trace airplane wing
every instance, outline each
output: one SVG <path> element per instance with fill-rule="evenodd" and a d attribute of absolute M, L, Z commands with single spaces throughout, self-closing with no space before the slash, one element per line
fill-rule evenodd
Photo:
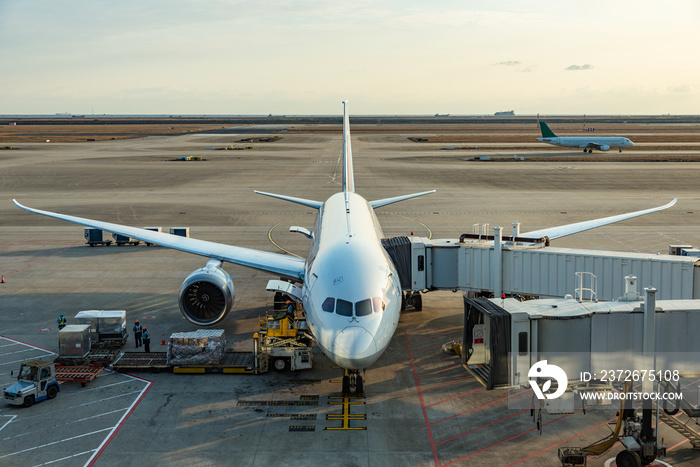
<path fill-rule="evenodd" d="M 413 198 L 433 193 L 437 190 L 428 191 L 406 195 L 399 196 L 395 197 L 382 199 L 369 202 L 369 203 L 373 209 L 384 206 L 394 203 Z"/>
<path fill-rule="evenodd" d="M 670 202 L 662 206 L 634 212 L 592 220 L 555 227 L 548 228 L 520 234 L 521 237 L 532 238 L 537 238 L 548 237 L 551 239 L 559 238 L 576 233 L 628 219 L 666 209 L 676 204 L 677 198 L 675 198 Z"/>
<path fill-rule="evenodd" d="M 304 258 L 298 258 L 286 255 L 190 238 L 183 237 L 127 226 L 35 209 L 23 205 L 13 199 L 15 206 L 30 212 L 130 237 L 174 249 L 235 264 L 241 265 L 290 278 L 303 280 L 305 262 Z"/>

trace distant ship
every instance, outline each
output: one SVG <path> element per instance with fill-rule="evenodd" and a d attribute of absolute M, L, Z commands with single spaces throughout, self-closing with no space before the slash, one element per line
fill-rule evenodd
<path fill-rule="evenodd" d="M 436 113 L 435 116 L 436 117 L 448 117 L 451 115 L 449 114 L 440 114 Z"/>
<path fill-rule="evenodd" d="M 514 110 L 509 110 L 511 111 L 503 111 L 495 112 L 494 116 L 514 116 Z"/>

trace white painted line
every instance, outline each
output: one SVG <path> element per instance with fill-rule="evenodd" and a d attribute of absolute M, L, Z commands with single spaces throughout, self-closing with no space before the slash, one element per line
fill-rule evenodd
<path fill-rule="evenodd" d="M 20 350 L 8 353 L 2 354 L 0 354 L 0 357 L 3 357 L 8 355 L 12 355 L 18 353 L 27 352 L 36 351 L 36 349 L 30 348 L 28 349 Z"/>
<path fill-rule="evenodd" d="M 118 409 L 89 417 L 84 418 L 73 421 L 70 423 L 75 423 L 93 419 L 104 416 L 123 411 L 128 410 L 128 408 L 120 408 L 122 409 Z"/>
<path fill-rule="evenodd" d="M 9 362 L 0 363 L 0 366 L 13 364 L 18 363 L 22 363 L 28 360 L 27 358 L 23 359 L 22 359 Z M 32 359 L 41 359 L 45 357 L 53 356 L 56 354 L 52 353 L 48 353 L 37 357 L 33 357 Z"/>
<path fill-rule="evenodd" d="M 14 420 L 15 417 L 16 419 L 16 415 L 2 415 L 1 417 L 9 417 L 11 418 L 0 427 L 0 431 L 6 427 L 4 426 L 6 426 Z"/>
<path fill-rule="evenodd" d="M 42 351 L 47 352 L 53 355 L 57 355 L 56 353 L 46 349 L 36 346 L 29 344 L 4 336 L 0 336 L 0 339 L 3 339 L 7 341 L 26 346 Z"/>
<path fill-rule="evenodd" d="M 89 436 L 113 429 L 114 428 L 106 428 L 99 430 L 95 431 L 60 440 L 29 448 L 14 452 L 1 456 L 0 455 L 0 459 L 12 456 L 26 452 L 35 450 L 50 446 L 77 439 L 84 437 Z"/>
<path fill-rule="evenodd" d="M 84 452 L 61 458 L 46 462 L 42 464 L 38 464 L 32 467 L 40 467 L 42 466 L 51 464 L 69 459 L 88 454 L 94 451 L 95 450 L 90 450 L 88 451 L 84 451 Z"/>
<path fill-rule="evenodd" d="M 148 391 L 153 383 L 149 381 L 126 374 L 124 375 L 133 379 L 141 381 L 146 383 L 146 385 L 141 392 L 141 393 L 133 402 L 129 408 L 114 427 L 110 433 L 90 458 L 84 465 L 84 467 L 90 466 L 97 458 L 105 447 L 109 443 L 116 432 L 120 429 L 122 425 L 131 413 Z"/>

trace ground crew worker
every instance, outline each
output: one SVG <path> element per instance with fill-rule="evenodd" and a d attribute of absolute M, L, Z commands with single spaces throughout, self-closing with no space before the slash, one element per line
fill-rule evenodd
<path fill-rule="evenodd" d="M 66 325 L 67 323 L 66 318 L 65 318 L 63 313 L 61 313 L 58 318 L 57 320 L 58 328 L 59 330 L 63 329 Z"/>
<path fill-rule="evenodd" d="M 142 334 L 143 341 L 144 351 L 148 353 L 150 352 L 150 336 L 147 330 L 147 329 L 145 325 L 143 328 L 143 336 Z"/>
<path fill-rule="evenodd" d="M 287 306 L 287 318 L 289 318 L 292 322 L 294 319 L 294 314 L 295 308 L 294 310 L 294 305 L 291 300 L 287 300 L 286 304 Z"/>
<path fill-rule="evenodd" d="M 133 328 L 135 343 L 135 347 L 138 348 L 142 343 L 142 328 L 138 320 L 136 320 Z"/>

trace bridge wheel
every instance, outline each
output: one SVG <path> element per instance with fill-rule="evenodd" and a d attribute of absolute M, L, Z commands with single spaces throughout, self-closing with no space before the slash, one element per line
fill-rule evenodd
<path fill-rule="evenodd" d="M 641 467 L 641 459 L 639 455 L 635 452 L 625 450 L 618 453 L 616 457 L 616 463 L 618 467 Z"/>

